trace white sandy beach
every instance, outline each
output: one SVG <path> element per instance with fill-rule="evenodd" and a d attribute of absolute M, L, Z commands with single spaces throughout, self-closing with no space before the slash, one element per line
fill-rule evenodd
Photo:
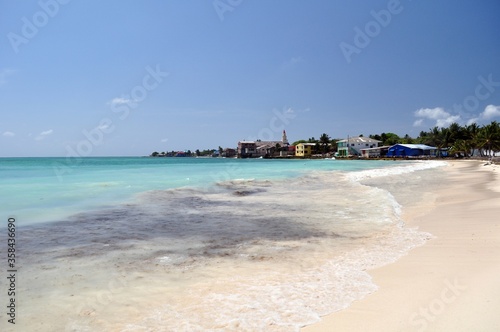
<path fill-rule="evenodd" d="M 433 198 L 405 208 L 403 212 L 407 226 L 431 233 L 434 237 L 423 246 L 416 248 L 395 263 L 368 272 L 379 289 L 365 298 L 352 304 L 349 308 L 323 317 L 320 323 L 302 328 L 302 332 L 345 331 L 500 331 L 500 167 L 493 165 L 483 166 L 484 162 L 472 161 L 451 161 L 447 167 L 447 178 L 442 180 L 442 185 Z"/>

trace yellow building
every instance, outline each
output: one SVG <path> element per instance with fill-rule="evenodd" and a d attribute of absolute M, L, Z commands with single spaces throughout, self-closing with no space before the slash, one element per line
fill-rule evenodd
<path fill-rule="evenodd" d="M 296 145 L 295 156 L 300 157 L 310 157 L 312 154 L 316 143 L 300 143 Z"/>

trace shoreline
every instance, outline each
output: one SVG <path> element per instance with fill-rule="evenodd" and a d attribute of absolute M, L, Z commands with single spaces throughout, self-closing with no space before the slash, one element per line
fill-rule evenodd
<path fill-rule="evenodd" d="M 394 263 L 369 271 L 373 281 L 379 287 L 377 291 L 354 303 L 346 309 L 324 316 L 320 322 L 302 328 L 301 332 L 352 331 L 500 331 L 500 284 L 497 279 L 500 274 L 500 206 L 500 186 L 499 169 L 497 165 L 483 166 L 485 162 L 466 160 L 462 161 L 450 161 L 446 169 L 446 184 L 434 193 L 434 199 L 403 207 L 403 219 L 408 227 L 431 233 L 434 237 L 421 247 L 414 248 L 405 256 Z"/>

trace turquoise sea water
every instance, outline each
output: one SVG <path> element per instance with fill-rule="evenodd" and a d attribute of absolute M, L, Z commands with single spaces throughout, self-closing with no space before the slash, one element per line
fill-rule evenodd
<path fill-rule="evenodd" d="M 320 316 L 346 307 L 377 289 L 366 270 L 394 261 L 416 246 L 423 244 L 429 235 L 404 226 L 400 204 L 417 200 L 425 180 L 425 191 L 438 182 L 440 162 L 230 159 L 194 158 L 124 158 L 69 159 L 61 158 L 0 158 L 0 212 L 3 220 L 13 216 L 18 226 L 16 242 L 19 249 L 17 291 L 19 323 L 16 328 L 27 331 L 296 331 L 302 326 L 318 321 Z M 0 324 L 0 331 L 17 331 L 3 320 Z M 6 227 L 0 231 L 0 243 L 7 243 Z M 0 274 L 0 289 L 4 289 L 6 275 Z"/>
<path fill-rule="evenodd" d="M 0 197 L 2 204 L 3 215 L 15 215 L 23 225 L 46 221 L 57 221 L 79 212 L 106 207 L 129 200 L 136 194 L 150 190 L 161 190 L 185 187 L 206 188 L 220 181 L 239 179 L 254 179 L 269 180 L 296 177 L 312 171 L 324 170 L 352 171 L 387 166 L 388 162 L 367 162 L 351 161 L 335 162 L 331 160 L 279 160 L 204 158 L 158 158 L 136 157 L 110 157 L 106 158 L 83 158 L 77 161 L 64 158 L 0 158 Z"/>

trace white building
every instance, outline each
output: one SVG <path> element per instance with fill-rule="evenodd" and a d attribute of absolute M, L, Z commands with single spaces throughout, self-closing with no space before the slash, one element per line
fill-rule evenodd
<path fill-rule="evenodd" d="M 337 141 L 337 155 L 340 156 L 350 156 L 348 155 L 361 156 L 363 152 L 360 150 L 374 148 L 378 147 L 381 142 L 377 140 L 366 137 L 351 137 L 344 140 Z"/>

